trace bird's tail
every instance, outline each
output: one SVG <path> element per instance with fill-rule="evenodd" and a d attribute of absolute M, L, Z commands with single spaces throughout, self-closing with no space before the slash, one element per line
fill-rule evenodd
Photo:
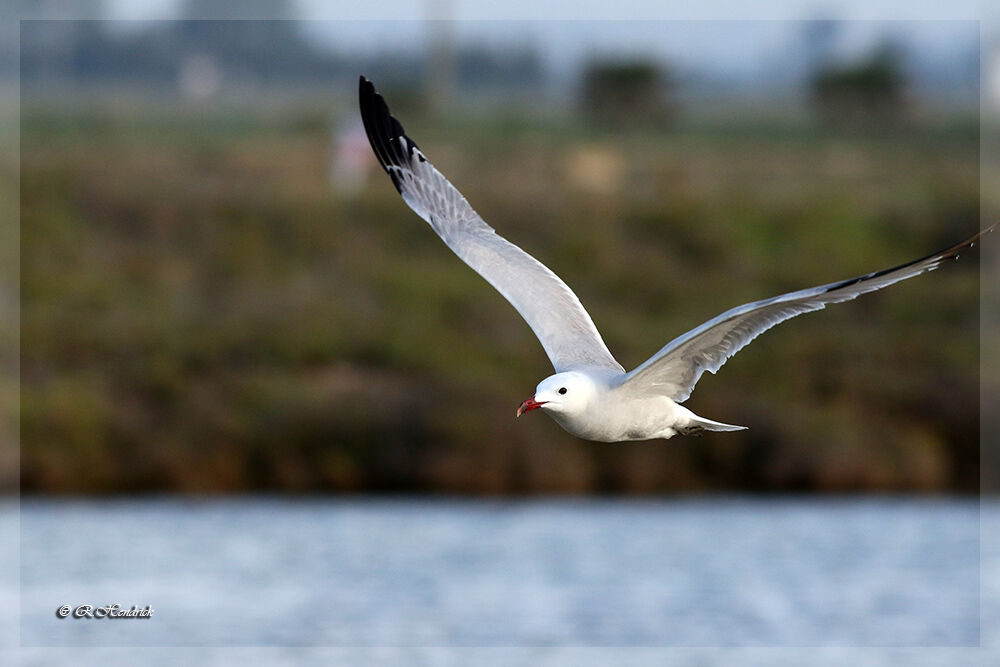
<path fill-rule="evenodd" d="M 727 424 L 703 418 L 693 414 L 690 415 L 688 425 L 679 430 L 683 435 L 690 435 L 697 434 L 704 431 L 734 431 L 745 430 L 749 427 Z"/>

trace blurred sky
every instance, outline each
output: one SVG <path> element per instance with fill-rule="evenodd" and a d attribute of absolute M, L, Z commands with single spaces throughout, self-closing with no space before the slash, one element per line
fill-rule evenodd
<path fill-rule="evenodd" d="M 913 79 L 930 83 L 946 95 L 971 91 L 969 63 L 977 60 L 981 19 L 1000 14 L 979 0 L 958 0 L 945 4 L 930 0 L 897 0 L 875 3 L 864 0 L 769 0 L 748 5 L 731 0 L 706 0 L 695 4 L 645 0 L 558 2 L 540 6 L 528 0 L 511 0 L 490 6 L 470 0 L 388 0 L 375 5 L 324 0 L 249 0 L 239 3 L 200 0 L 198 10 L 204 18 L 294 18 L 306 21 L 304 31 L 317 45 L 362 56 L 426 47 L 432 33 L 423 18 L 451 18 L 450 39 L 458 46 L 483 46 L 499 50 L 519 47 L 536 51 L 552 83 L 564 84 L 574 77 L 585 59 L 595 56 L 636 56 L 656 58 L 704 82 L 763 91 L 796 85 L 810 66 L 803 21 L 828 19 L 839 21 L 831 54 L 842 59 L 864 55 L 887 39 L 908 49 L 910 61 L 921 73 Z M 189 0 L 75 0 L 83 5 L 97 3 L 103 16 L 142 23 L 149 20 L 179 18 Z M 683 25 L 666 31 L 661 20 L 683 20 Z M 123 22 L 116 29 L 139 27 Z"/>
<path fill-rule="evenodd" d="M 685 22 L 675 30 L 666 31 L 660 21 L 560 21 L 559 30 L 549 30 L 545 22 L 511 21 L 465 21 L 455 25 L 455 39 L 462 42 L 501 46 L 521 43 L 538 48 L 550 70 L 558 74 L 570 71 L 590 53 L 654 56 L 666 61 L 747 76 L 783 56 L 799 37 L 800 21 L 723 21 Z M 871 47 L 888 32 L 915 41 L 941 55 L 951 54 L 976 40 L 979 26 L 971 22 L 910 22 L 892 24 L 865 21 L 846 23 L 838 39 L 837 49 L 844 53 L 858 53 Z M 359 51 L 377 52 L 391 36 L 402 41 L 399 31 L 405 29 L 409 41 L 421 40 L 424 29 L 418 22 L 396 23 L 370 24 L 378 33 L 364 33 L 351 29 L 351 24 L 340 21 L 315 21 L 308 25 L 309 34 L 318 40 Z"/>
<path fill-rule="evenodd" d="M 979 27 L 973 22 L 984 14 L 977 0 L 957 0 L 946 7 L 925 0 L 872 3 L 861 0 L 810 1 L 778 0 L 756 3 L 750 10 L 731 0 L 711 0 L 690 8 L 673 3 L 633 1 L 615 2 L 611 8 L 596 2 L 552 3 L 544 8 L 526 0 L 514 0 L 489 8 L 467 0 L 390 0 L 378 3 L 377 13 L 367 6 L 342 6 L 322 0 L 295 0 L 293 17 L 311 21 L 306 31 L 319 43 L 366 54 L 419 44 L 426 39 L 427 29 L 418 20 L 428 18 L 458 18 L 453 37 L 457 42 L 504 46 L 520 43 L 537 47 L 550 70 L 558 74 L 572 69 L 582 57 L 592 53 L 639 53 L 693 66 L 724 70 L 739 76 L 757 71 L 771 60 L 781 59 L 797 36 L 797 20 L 832 19 L 851 21 L 838 37 L 838 48 L 848 54 L 868 49 L 888 33 L 920 44 L 930 58 L 952 53 L 976 39 Z M 108 17 L 136 20 L 177 18 L 184 0 L 106 0 Z M 687 23 L 683 30 L 670 31 L 669 40 L 657 23 L 627 20 L 629 19 L 711 19 L 713 23 Z M 248 17 L 271 18 L 265 2 L 243 5 Z M 562 24 L 557 32 L 536 21 L 558 20 Z M 885 21 L 907 21 L 886 29 Z M 347 19 L 365 20 L 363 27 Z M 733 21 L 720 27 L 719 21 Z"/>
<path fill-rule="evenodd" d="M 383 0 L 375 6 L 362 3 L 324 0 L 295 0 L 293 4 L 302 12 L 304 18 L 345 19 L 404 19 L 439 18 L 449 10 L 456 19 L 557 19 L 665 18 L 688 19 L 801 19 L 823 14 L 836 18 L 856 20 L 889 19 L 976 19 L 1000 16 L 1000 11 L 979 0 L 954 0 L 946 4 L 935 0 L 884 0 L 874 3 L 869 0 L 764 0 L 750 4 L 739 0 L 706 0 L 696 3 L 649 0 L 620 0 L 612 4 L 601 0 L 575 0 L 541 3 L 530 0 L 508 0 L 488 6 L 475 0 Z M 174 18 L 183 0 L 106 0 L 106 5 L 115 17 L 137 19 Z M 261 6 L 261 2 L 246 2 L 238 4 Z"/>

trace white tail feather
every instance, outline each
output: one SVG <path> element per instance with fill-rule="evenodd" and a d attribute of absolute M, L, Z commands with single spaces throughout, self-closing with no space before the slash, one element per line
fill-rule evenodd
<path fill-rule="evenodd" d="M 734 431 L 745 430 L 749 427 L 728 424 L 706 419 L 692 414 L 689 425 L 680 431 L 684 434 L 696 433 L 703 430 L 712 431 Z"/>

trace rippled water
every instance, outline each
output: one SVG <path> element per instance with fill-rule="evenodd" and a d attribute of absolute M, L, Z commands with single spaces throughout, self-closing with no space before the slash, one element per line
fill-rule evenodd
<path fill-rule="evenodd" d="M 0 611 L 20 608 L 20 650 L 13 652 L 25 664 L 60 664 L 82 657 L 87 664 L 134 660 L 156 665 L 227 664 L 570 665 L 937 665 L 1000 664 L 1000 502 L 945 499 L 759 499 L 543 501 L 498 502 L 369 498 L 292 500 L 258 497 L 220 500 L 25 500 L 20 506 L 20 569 L 8 552 L 0 557 L 14 577 L 0 582 Z M 153 607 L 151 619 L 60 619 L 55 612 L 61 604 Z M 13 501 L 0 507 L 0 530 L 16 541 L 18 508 Z M 0 664 L 13 664 L 2 647 L 19 644 L 9 631 L 0 642 Z M 137 646 L 258 648 L 114 649 Z"/>
<path fill-rule="evenodd" d="M 895 500 L 727 499 L 652 501 L 521 501 L 499 502 L 361 498 L 348 500 L 251 498 L 219 500 L 24 501 L 21 505 L 21 644 L 39 646 L 604 646 L 977 646 L 980 642 L 980 601 L 986 609 L 997 600 L 996 562 L 984 563 L 984 596 L 980 588 L 980 506 L 977 500 Z M 60 619 L 57 607 L 84 604 L 153 607 L 152 619 Z M 983 505 L 984 526 L 1000 524 L 1000 505 Z"/>

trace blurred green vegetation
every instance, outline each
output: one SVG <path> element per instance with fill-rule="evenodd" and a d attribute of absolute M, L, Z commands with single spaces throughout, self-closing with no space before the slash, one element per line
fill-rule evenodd
<path fill-rule="evenodd" d="M 665 125 L 672 121 L 677 114 L 673 76 L 655 61 L 638 59 L 624 60 L 593 59 L 586 64 L 581 78 L 580 111 L 592 121 L 615 126 L 642 124 L 649 126 Z"/>
<path fill-rule="evenodd" d="M 904 100 L 907 82 L 903 69 L 902 54 L 887 44 L 860 62 L 846 65 L 830 64 L 823 67 L 812 76 L 811 85 L 814 110 L 825 122 L 835 124 L 876 124 L 889 125 L 907 121 L 908 110 Z"/>
<path fill-rule="evenodd" d="M 702 416 L 751 427 L 747 432 L 614 445 L 579 442 L 539 413 L 514 421 L 514 409 L 552 369 L 532 333 L 503 298 L 451 254 L 376 171 L 357 195 L 337 195 L 329 183 L 330 133 L 323 110 L 310 107 L 262 116 L 203 108 L 124 109 L 97 104 L 82 111 L 24 106 L 21 143 L 22 490 L 32 492 L 242 491 L 246 490 L 483 493 L 683 492 L 707 490 L 976 490 L 979 481 L 978 326 L 978 250 L 939 271 L 780 326 L 737 355 L 716 376 L 705 376 L 687 405 Z M 578 293 L 623 366 L 632 368 L 672 338 L 733 305 L 902 263 L 962 239 L 979 228 L 979 132 L 975 121 L 874 131 L 757 124 L 602 130 L 565 121 L 504 114 L 432 119 L 399 112 L 410 134 L 496 230 L 546 263 Z"/>

